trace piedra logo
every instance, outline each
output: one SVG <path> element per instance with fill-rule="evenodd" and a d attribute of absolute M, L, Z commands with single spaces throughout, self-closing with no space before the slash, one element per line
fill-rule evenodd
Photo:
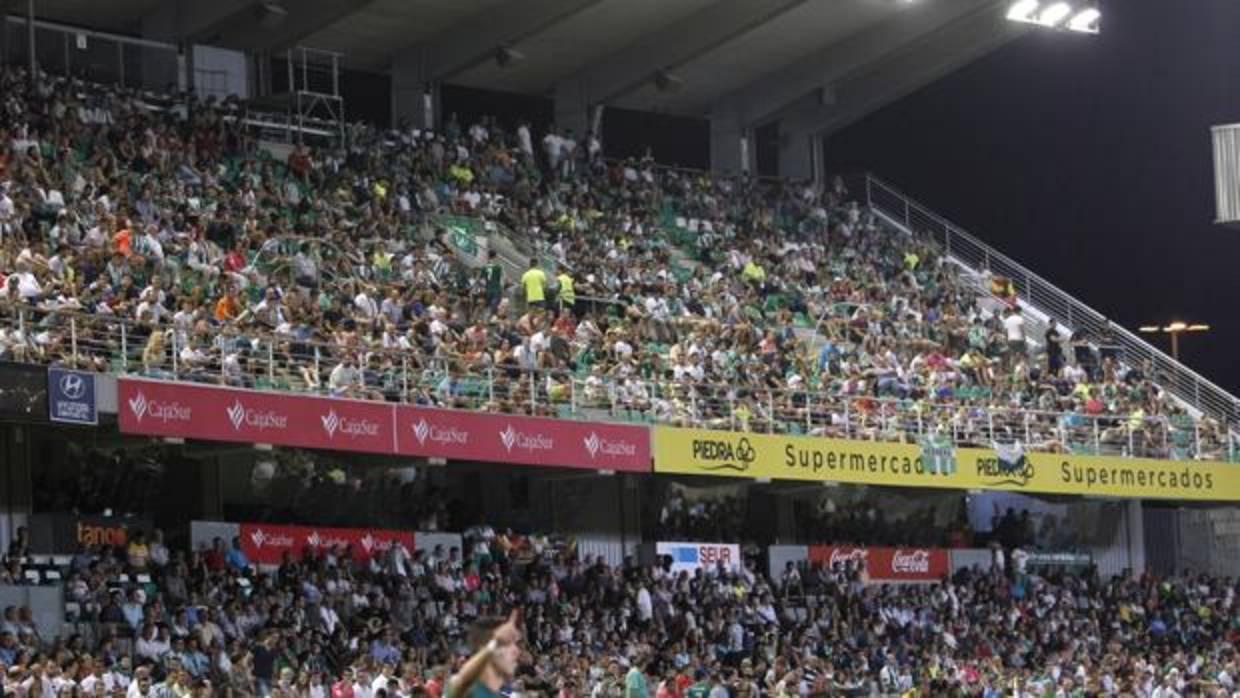
<path fill-rule="evenodd" d="M 1024 454 L 1022 450 L 1001 448 L 996 451 L 996 457 L 979 457 L 976 462 L 976 472 L 985 485 L 996 486 L 1025 487 L 1033 478 L 1035 474 L 1035 468 L 1033 462 Z"/>
<path fill-rule="evenodd" d="M 713 472 L 720 471 L 746 472 L 756 459 L 756 451 L 747 437 L 742 437 L 734 442 L 730 439 L 695 439 L 692 444 L 692 457 L 699 462 L 700 469 Z"/>

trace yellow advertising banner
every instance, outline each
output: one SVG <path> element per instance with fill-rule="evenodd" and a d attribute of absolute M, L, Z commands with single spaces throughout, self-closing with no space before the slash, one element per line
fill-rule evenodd
<path fill-rule="evenodd" d="M 894 486 L 1016 491 L 1036 493 L 1214 501 L 1240 501 L 1240 464 L 1200 461 L 1182 461 L 1044 453 L 999 453 L 990 449 L 938 447 L 836 439 L 688 429 L 658 426 L 654 430 L 654 470 L 658 473 L 834 482 Z"/>

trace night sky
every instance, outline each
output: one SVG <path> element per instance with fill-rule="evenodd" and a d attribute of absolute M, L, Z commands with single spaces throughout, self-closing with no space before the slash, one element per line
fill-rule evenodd
<path fill-rule="evenodd" d="M 1240 3 L 1235 0 L 1111 0 L 1103 5 L 1102 34 L 1096 37 L 1038 30 L 836 134 L 825 145 L 829 172 L 873 172 L 1127 328 L 1178 320 L 1211 324 L 1211 333 L 1181 337 L 1181 360 L 1234 394 L 1240 393 L 1240 230 L 1215 225 L 1210 126 L 1240 121 Z M 1170 354 L 1165 337 L 1154 341 Z"/>

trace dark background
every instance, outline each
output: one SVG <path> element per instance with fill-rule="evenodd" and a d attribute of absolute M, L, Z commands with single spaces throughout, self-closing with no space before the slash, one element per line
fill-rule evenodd
<path fill-rule="evenodd" d="M 1180 353 L 1183 362 L 1233 393 L 1240 392 L 1240 324 L 1236 309 L 1240 286 L 1240 230 L 1215 225 L 1210 126 L 1240 121 L 1240 82 L 1235 73 L 1240 57 L 1240 3 L 1233 0 L 1113 0 L 1105 3 L 1100 36 L 1035 31 L 834 135 L 824 144 L 828 172 L 872 171 L 1127 328 L 1179 320 L 1211 324 L 1210 333 L 1181 336 Z M 1154 337 L 1155 344 L 1170 353 L 1166 338 Z"/>

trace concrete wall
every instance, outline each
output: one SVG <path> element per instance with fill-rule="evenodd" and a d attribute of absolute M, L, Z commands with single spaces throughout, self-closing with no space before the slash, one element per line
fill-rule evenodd
<path fill-rule="evenodd" d="M 60 637 L 65 621 L 64 610 L 63 591 L 61 586 L 20 586 L 0 585 L 0 608 L 29 606 L 31 610 L 34 622 L 41 638 L 45 641 Z"/>

